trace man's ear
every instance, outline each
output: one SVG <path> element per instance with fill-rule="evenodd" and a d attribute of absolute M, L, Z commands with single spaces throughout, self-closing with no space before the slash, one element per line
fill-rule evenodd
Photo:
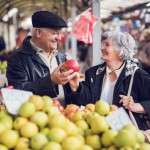
<path fill-rule="evenodd" d="M 37 38 L 40 38 L 41 34 L 41 29 L 37 28 L 39 29 L 36 29 L 36 34 Z"/>

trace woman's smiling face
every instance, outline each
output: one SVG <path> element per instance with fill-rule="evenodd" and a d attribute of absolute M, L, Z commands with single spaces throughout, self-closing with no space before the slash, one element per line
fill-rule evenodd
<path fill-rule="evenodd" d="M 109 39 L 108 38 L 106 39 L 102 42 L 101 49 L 102 55 L 101 59 L 105 61 L 105 62 L 120 60 L 119 52 L 117 51 L 115 47 Z"/>

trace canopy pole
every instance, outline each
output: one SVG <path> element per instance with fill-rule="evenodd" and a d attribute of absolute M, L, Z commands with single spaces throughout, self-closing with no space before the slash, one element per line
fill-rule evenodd
<path fill-rule="evenodd" d="M 101 37 L 100 22 L 100 0 L 92 0 L 92 5 L 93 15 L 97 17 L 97 22 L 94 28 L 93 35 L 93 53 L 92 66 L 96 65 L 101 63 L 101 53 L 100 49 L 101 45 Z"/>

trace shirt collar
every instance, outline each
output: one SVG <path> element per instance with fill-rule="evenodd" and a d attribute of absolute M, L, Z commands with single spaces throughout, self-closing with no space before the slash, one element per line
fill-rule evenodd
<path fill-rule="evenodd" d="M 125 65 L 125 62 L 119 69 L 115 70 L 115 72 L 117 76 L 117 78 L 118 78 Z M 107 65 L 106 70 L 106 75 L 107 75 L 111 72 L 112 72 L 108 67 Z"/>
<path fill-rule="evenodd" d="M 36 52 L 38 55 L 38 53 L 43 51 L 43 49 L 42 49 L 37 46 L 30 40 L 30 43 L 33 48 Z"/>

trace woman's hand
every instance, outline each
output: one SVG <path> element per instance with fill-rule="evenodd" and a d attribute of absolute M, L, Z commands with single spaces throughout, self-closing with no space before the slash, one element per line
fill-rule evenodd
<path fill-rule="evenodd" d="M 79 86 L 80 78 L 80 73 L 77 73 L 75 77 L 69 81 L 70 86 L 73 92 L 75 92 Z"/>
<path fill-rule="evenodd" d="M 130 111 L 138 113 L 146 113 L 146 112 L 143 106 L 139 103 L 135 103 L 132 97 L 133 96 L 129 96 L 121 95 L 120 96 L 121 99 L 119 103 L 122 103 L 123 106 Z"/>

